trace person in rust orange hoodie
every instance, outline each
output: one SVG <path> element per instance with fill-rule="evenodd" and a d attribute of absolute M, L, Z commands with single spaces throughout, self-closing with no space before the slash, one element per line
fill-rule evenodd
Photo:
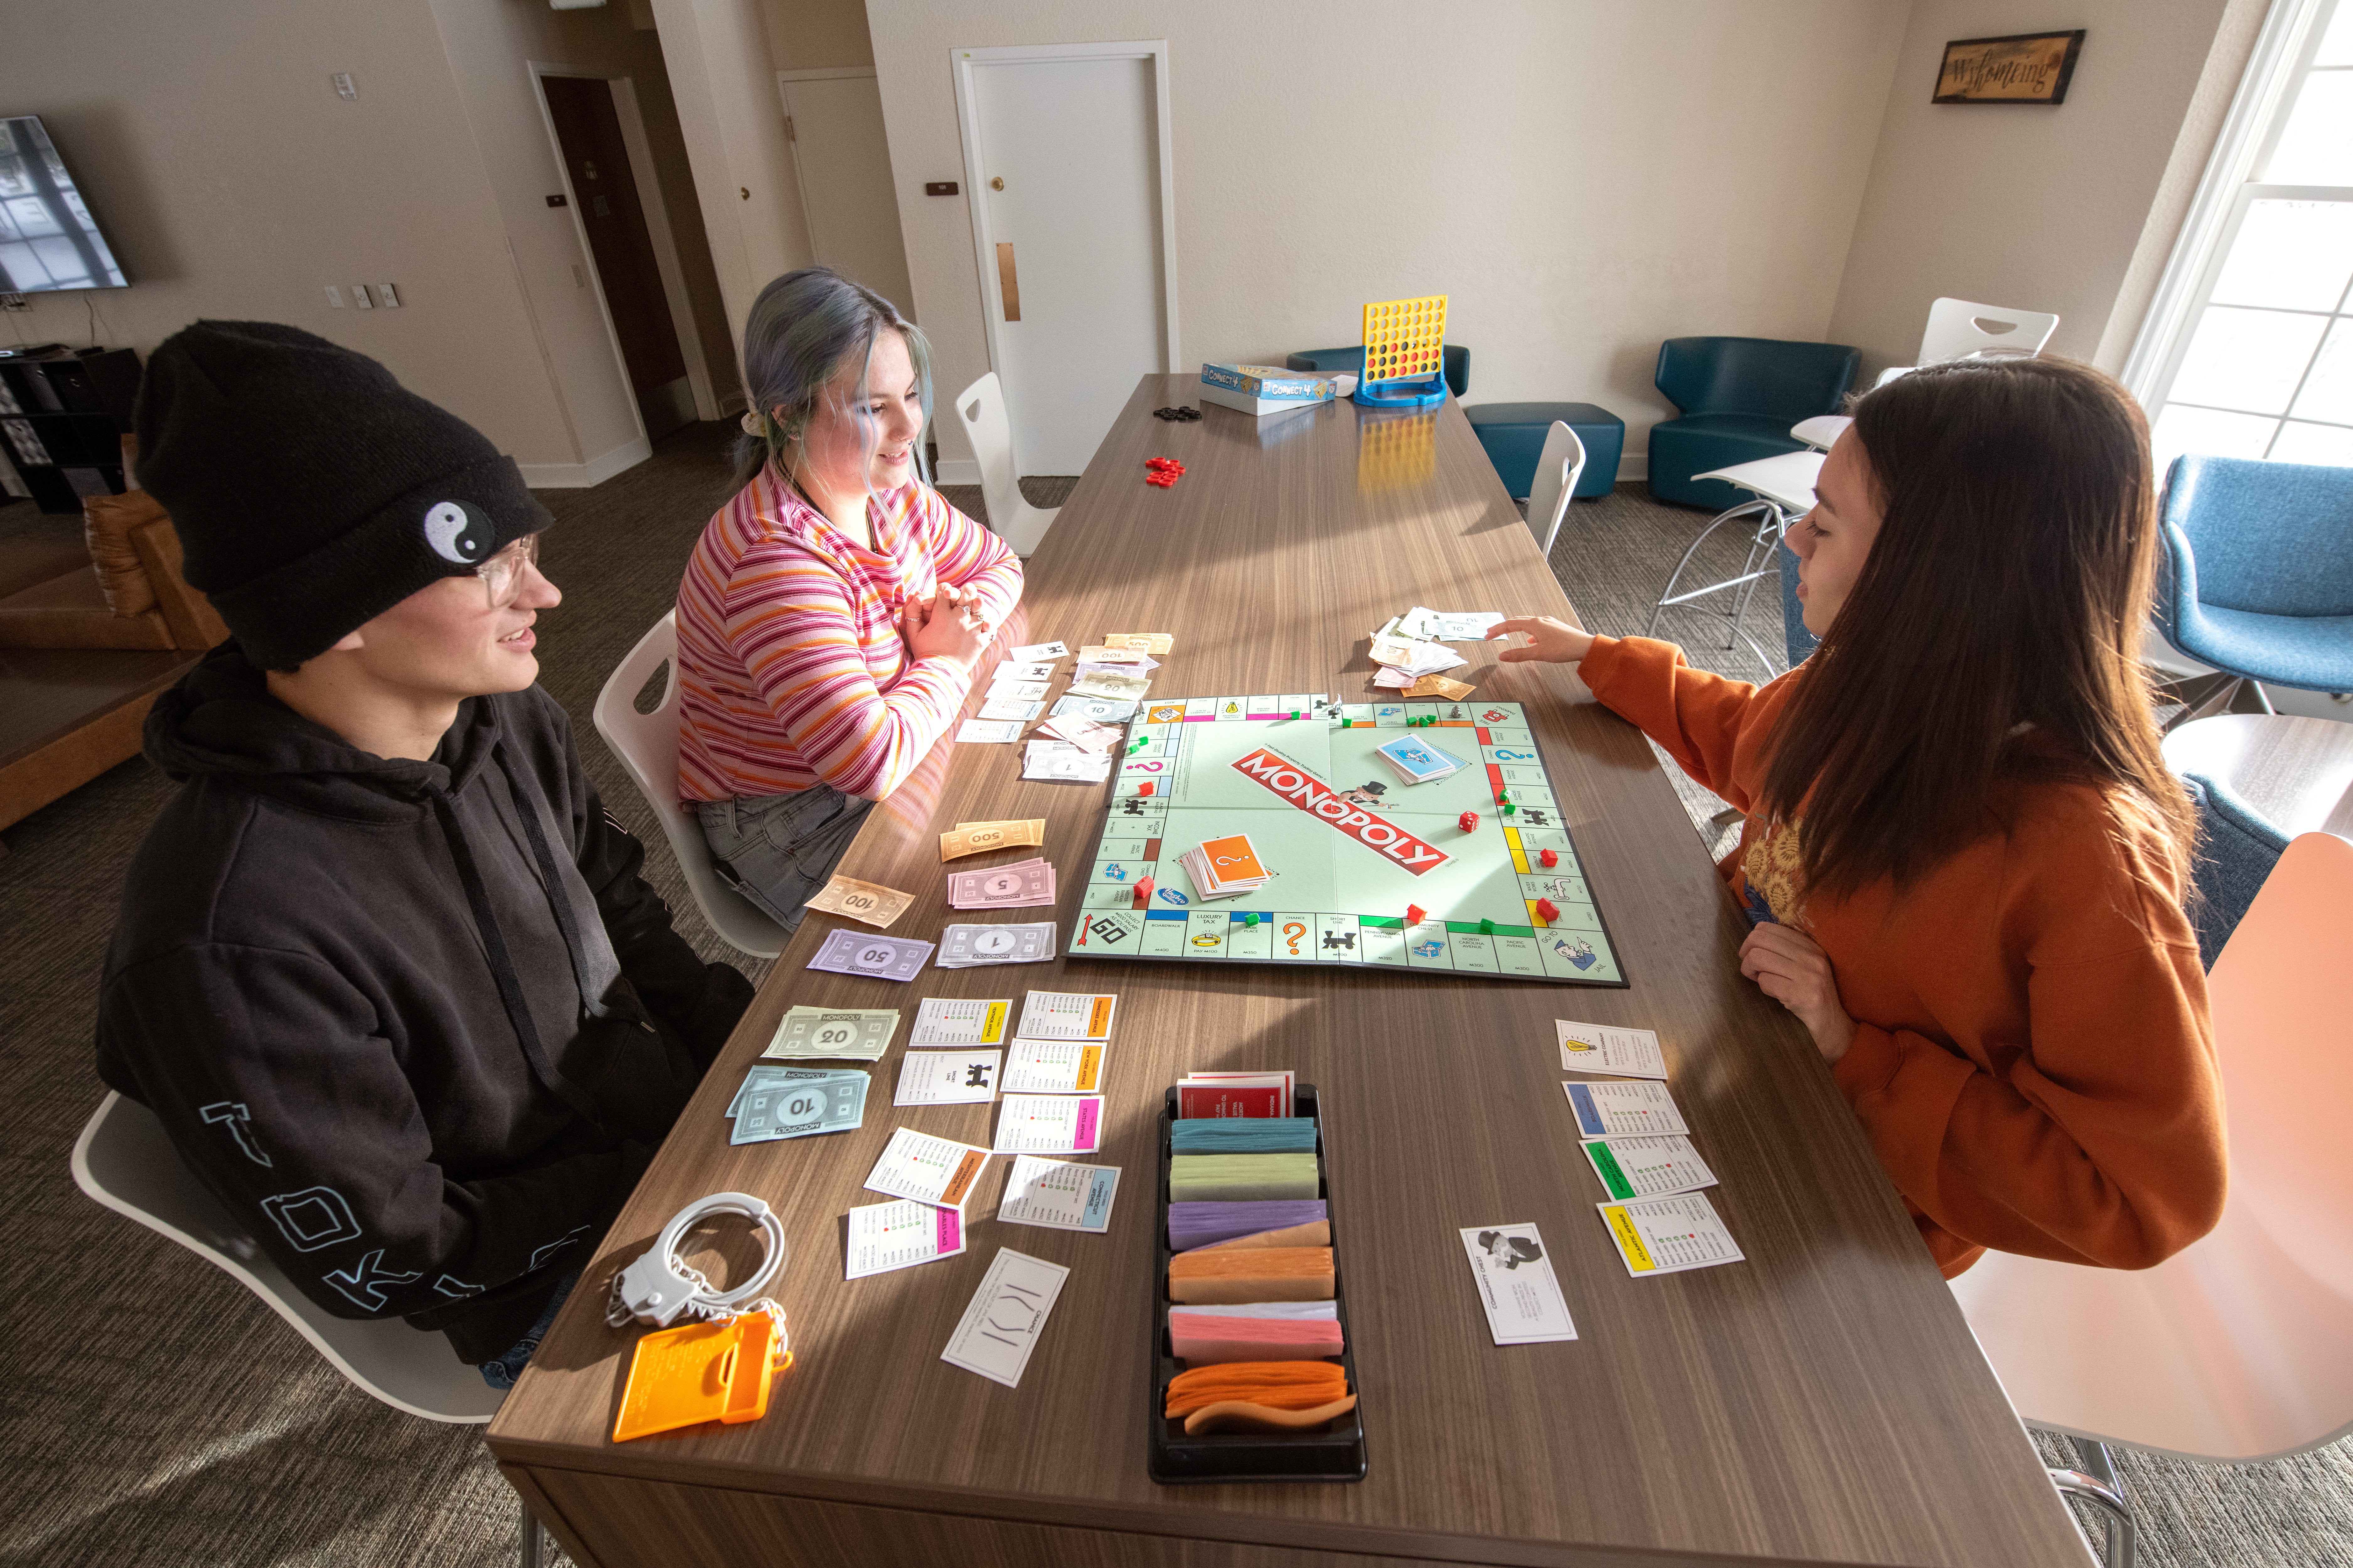
<path fill-rule="evenodd" d="M 2204 1235 L 2220 1219 L 2227 1180 L 2221 1085 L 2196 940 L 2182 910 L 2196 822 L 2186 795 L 2163 766 L 2137 651 L 2154 573 L 2154 509 L 2147 424 L 2128 395 L 2101 373 L 2062 360 L 2012 360 L 1928 366 L 1864 395 L 1822 468 L 1816 510 L 1789 529 L 1807 627 L 1823 640 L 1803 666 L 1759 689 L 1690 668 L 1669 643 L 1595 637 L 1547 616 L 1504 620 L 1491 636 L 1527 636 L 1501 659 L 1570 662 L 1599 701 L 1630 721 L 1748 819 L 1722 871 L 1754 924 L 1741 952 L 1743 973 L 1804 1022 L 1947 1278 L 1990 1248 L 2081 1264 L 2146 1268 Z"/>

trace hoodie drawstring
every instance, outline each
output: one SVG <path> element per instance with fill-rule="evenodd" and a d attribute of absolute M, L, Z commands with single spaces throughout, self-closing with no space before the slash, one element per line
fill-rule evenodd
<path fill-rule="evenodd" d="M 539 816 L 533 793 L 527 787 L 502 742 L 494 742 L 493 754 L 506 779 L 540 873 L 544 890 L 574 973 L 583 1013 L 592 1018 L 605 1017 L 609 1011 L 600 995 L 595 994 L 586 971 L 585 947 L 576 919 Z"/>
<path fill-rule="evenodd" d="M 532 1070 L 542 1083 L 602 1131 L 604 1124 L 592 1097 L 554 1068 L 532 1020 L 503 937 L 460 820 L 446 790 L 430 786 L 427 792 L 439 820 L 490 962 L 490 966 L 505 1010 Z M 569 946 L 576 935 L 558 885 L 551 879 L 550 900 Z M 543 839 L 526 803 L 519 802 L 533 843 L 544 855 Z"/>

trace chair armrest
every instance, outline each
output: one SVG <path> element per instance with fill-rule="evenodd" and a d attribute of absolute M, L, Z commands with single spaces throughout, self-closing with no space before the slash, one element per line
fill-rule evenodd
<path fill-rule="evenodd" d="M 2156 579 L 2153 585 L 2152 606 L 2160 629 L 2179 647 L 2183 632 L 2191 630 L 2199 619 L 2197 569 L 2193 553 L 2184 531 L 2172 521 L 2160 519 Z"/>
<path fill-rule="evenodd" d="M 208 650 L 230 635 L 225 622 L 204 596 L 188 584 L 183 574 L 181 543 L 167 516 L 160 516 L 131 532 L 175 647 L 193 652 Z"/>

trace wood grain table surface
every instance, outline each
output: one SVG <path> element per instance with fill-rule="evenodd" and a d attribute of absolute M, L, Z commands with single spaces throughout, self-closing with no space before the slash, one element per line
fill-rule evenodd
<path fill-rule="evenodd" d="M 909 985 L 804 970 L 835 918 L 807 917 L 488 1434 L 491 1448 L 527 1499 L 584 1563 L 906 1562 L 1298 1563 L 2081 1564 L 2085 1550 L 1898 1200 L 1802 1030 L 1736 973 L 1742 923 L 1643 740 L 1556 667 L 1493 664 L 1492 649 L 1463 647 L 1482 696 L 1524 703 L 1631 986 L 1621 990 L 1376 971 L 1091 960 L 924 973 Z M 1407 606 L 1573 615 L 1455 403 L 1416 419 L 1336 404 L 1267 425 L 1214 405 L 1194 425 L 1155 421 L 1153 407 L 1194 400 L 1191 377 L 1145 377 L 1030 563 L 1024 605 L 999 645 L 1168 630 L 1155 697 L 1313 690 L 1371 700 L 1366 632 Z M 1155 1117 L 1164 1088 L 1189 1069 L 1290 1068 L 1322 1089 L 1342 1285 L 1348 1294 L 1370 1468 L 1363 1483 L 1159 1487 L 1147 1479 Z M 845 1284 L 843 1218 L 895 1127 L 988 1144 L 995 1107 L 892 1108 L 902 1047 L 921 997 L 1018 997 L 1029 989 L 1117 992 L 1101 1160 L 1124 1171 L 1107 1236 L 999 1225 L 1002 1157 L 982 1182 L 963 1257 Z M 638 1331 L 606 1327 L 606 1284 L 688 1201 L 729 1188 L 761 1195 L 782 1214 L 793 1257 L 777 1287 L 797 1356 L 760 1422 L 614 1444 L 608 1440 Z M 892 933 L 935 940 L 947 921 L 1055 915 L 1066 942 L 1108 788 L 1021 782 L 1018 746 L 944 743 L 870 819 L 840 869 L 914 894 Z M 1722 1181 L 1709 1194 L 1748 1260 L 1662 1278 L 1630 1279 L 1606 1237 L 1562 1091 L 1552 1020 L 1564 1017 L 1658 1030 L 1697 1147 Z M 902 1008 L 858 1131 L 731 1148 L 724 1106 L 789 1005 Z M 1069 1266 L 1071 1277 L 1018 1390 L 938 1359 L 983 1272 L 1003 1246 Z M 1574 1342 L 1494 1347 L 1457 1235 L 1465 1225 L 1538 1223 L 1581 1337 Z M 935 834 L 956 821 L 1043 816 L 1060 906 L 995 916 L 949 912 Z M 1173 490 L 1142 482 L 1151 455 L 1187 465 Z M 967 868 L 1028 857 L 1026 848 L 957 862 Z"/>

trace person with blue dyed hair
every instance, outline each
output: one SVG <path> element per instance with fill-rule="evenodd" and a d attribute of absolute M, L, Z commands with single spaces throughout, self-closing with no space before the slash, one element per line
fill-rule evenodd
<path fill-rule="evenodd" d="M 789 931 L 839 860 L 869 807 L 902 784 L 956 719 L 983 652 L 1021 595 L 1022 568 L 1004 541 L 950 505 L 922 473 L 922 442 L 933 411 L 929 350 L 922 333 L 884 298 L 826 268 L 807 268 L 775 279 L 753 304 L 742 355 L 754 407 L 744 417 L 737 494 L 708 523 L 683 575 L 677 609 L 681 695 L 680 797 L 695 808 L 720 875 Z"/>

